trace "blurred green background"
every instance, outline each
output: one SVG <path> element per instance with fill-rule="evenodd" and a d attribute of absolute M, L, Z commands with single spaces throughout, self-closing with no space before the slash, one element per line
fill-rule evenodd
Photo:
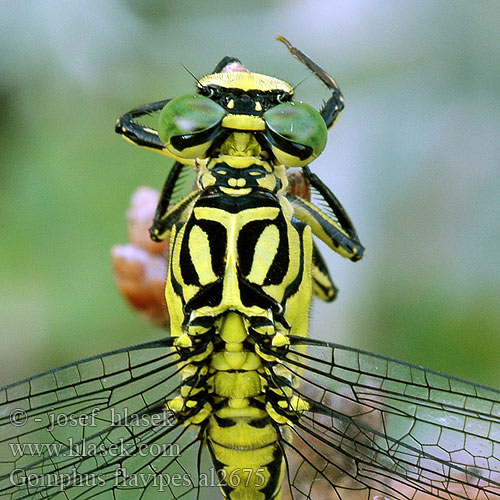
<path fill-rule="evenodd" d="M 131 192 L 140 185 L 162 186 L 169 160 L 127 144 L 112 131 L 117 117 L 137 105 L 193 91 L 194 81 L 181 64 L 198 77 L 208 73 L 224 55 L 239 57 L 250 69 L 279 77 L 296 84 L 309 75 L 273 37 L 282 33 L 338 79 L 346 101 L 345 113 L 331 132 L 329 146 L 312 168 L 330 185 L 349 212 L 367 249 L 365 258 L 355 265 L 325 250 L 340 296 L 334 305 L 314 304 L 311 335 L 393 356 L 490 385 L 500 387 L 500 169 L 500 6 L 499 2 L 373 1 L 147 1 L 12 1 L 3 1 L 0 23 L 0 229 L 0 385 L 79 358 L 164 335 L 135 317 L 117 293 L 110 265 L 110 247 L 126 240 L 125 212 Z M 319 107 L 329 93 L 310 77 L 297 89 L 298 97 Z"/>

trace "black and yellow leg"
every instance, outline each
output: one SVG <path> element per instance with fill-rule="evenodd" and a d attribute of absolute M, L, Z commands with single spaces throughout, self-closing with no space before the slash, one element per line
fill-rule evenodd
<path fill-rule="evenodd" d="M 161 111 L 166 104 L 171 100 L 169 99 L 140 106 L 133 109 L 119 118 L 115 126 L 115 131 L 131 142 L 139 146 L 159 152 L 162 152 L 165 148 L 158 135 L 157 131 L 153 129 L 136 122 L 135 120 L 143 116 L 148 115 Z"/>
<path fill-rule="evenodd" d="M 294 216 L 311 227 L 312 233 L 320 239 L 333 250 L 343 256 L 348 258 L 353 261 L 361 259 L 364 249 L 360 243 L 356 233 L 352 225 L 347 227 L 352 230 L 345 229 L 340 222 L 326 213 L 310 202 L 302 198 L 292 194 L 288 194 L 287 199 L 292 203 L 294 210 Z M 335 215 L 335 210 L 331 210 Z"/>
<path fill-rule="evenodd" d="M 312 274 L 312 290 L 314 295 L 318 298 L 326 302 L 330 302 L 336 299 L 338 289 L 333 282 L 328 269 L 326 263 L 317 246 L 313 242 L 313 248 L 312 255 L 313 259 Z"/>
<path fill-rule="evenodd" d="M 307 166 L 301 170 L 311 186 L 316 190 L 326 203 L 343 229 L 350 237 L 356 243 L 361 246 L 355 227 L 346 211 L 340 202 L 328 186 L 323 183 L 317 175 L 311 172 L 310 168 Z"/>
<path fill-rule="evenodd" d="M 292 55 L 309 69 L 324 83 L 327 88 L 331 91 L 332 95 L 324 105 L 320 112 L 328 129 L 335 123 L 344 107 L 344 100 L 339 87 L 335 80 L 325 71 L 301 51 L 292 45 L 288 40 L 279 35 L 276 39 L 284 43 Z"/>
<path fill-rule="evenodd" d="M 155 213 L 154 218 L 154 223 L 162 219 L 165 215 L 171 202 L 172 195 L 174 191 L 176 185 L 179 180 L 180 175 L 184 165 L 176 161 L 170 170 L 162 190 Z"/>
<path fill-rule="evenodd" d="M 153 224 L 149 230 L 151 239 L 155 241 L 162 241 L 168 238 L 168 236 L 174 224 L 181 220 L 182 216 L 188 208 L 196 199 L 200 195 L 200 190 L 194 190 L 168 210 L 168 203 L 162 203 L 162 199 L 161 197 L 153 220 Z M 168 177 L 166 184 L 165 182 L 164 191 L 168 183 Z"/>
<path fill-rule="evenodd" d="M 178 216 L 179 210 L 173 211 L 173 206 L 171 211 L 168 210 L 173 198 L 176 198 L 176 189 L 185 187 L 186 181 L 186 177 L 185 172 L 189 174 L 190 170 L 183 168 L 186 166 L 179 162 L 175 162 L 170 171 L 164 184 L 158 203 L 153 220 L 153 224 L 150 229 L 150 233 L 153 240 L 158 241 L 165 239 L 164 233 L 168 232 L 171 228 L 173 224 L 179 220 Z M 189 175 L 187 181 L 191 184 Z M 193 199 L 189 196 L 189 200 Z M 184 203 L 182 206 L 186 206 Z M 185 200 L 184 198 L 181 202 Z"/>
<path fill-rule="evenodd" d="M 170 100 L 168 99 L 140 106 L 133 109 L 119 118 L 115 127 L 115 131 L 129 141 L 141 147 L 170 156 L 166 152 L 165 147 L 161 141 L 156 130 L 136 122 L 137 119 L 161 111 Z M 177 161 L 172 167 L 167 178 L 160 196 L 158 204 L 150 231 L 151 238 L 156 241 L 161 241 L 167 238 L 170 230 L 184 210 L 189 204 L 193 198 L 192 193 L 177 204 L 170 210 L 167 210 L 171 202 L 174 191 L 183 181 L 181 173 L 184 165 Z"/>

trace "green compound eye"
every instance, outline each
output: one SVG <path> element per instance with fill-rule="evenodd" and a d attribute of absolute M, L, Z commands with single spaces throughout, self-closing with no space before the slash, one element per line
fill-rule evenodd
<path fill-rule="evenodd" d="M 160 114 L 158 131 L 160 139 L 167 149 L 179 157 L 188 158 L 203 158 L 213 139 L 219 135 L 221 128 L 221 122 L 226 113 L 224 109 L 216 103 L 208 98 L 197 94 L 190 94 L 175 98 L 164 107 Z"/>
<path fill-rule="evenodd" d="M 293 167 L 304 166 L 321 154 L 327 142 L 327 127 L 321 115 L 310 104 L 289 102 L 280 104 L 266 111 L 263 116 L 266 123 L 266 137 L 272 148 L 273 152 L 280 163 Z"/>

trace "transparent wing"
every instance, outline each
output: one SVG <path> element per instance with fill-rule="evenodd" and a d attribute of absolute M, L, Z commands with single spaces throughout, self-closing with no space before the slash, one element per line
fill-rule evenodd
<path fill-rule="evenodd" d="M 300 382 L 293 392 L 311 404 L 311 410 L 297 415 L 296 425 L 282 433 L 281 443 L 286 452 L 288 473 L 284 499 L 368 499 L 380 495 L 396 499 L 424 499 L 425 494 L 446 499 L 461 498 L 494 500 L 500 498 L 500 392 L 390 359 L 357 350 L 311 340 L 292 339 L 293 346 L 280 363 L 291 377 Z M 165 409 L 165 402 L 178 393 L 183 362 L 171 348 L 171 339 L 165 339 L 90 358 L 3 388 L 0 412 L 0 498 L 110 499 L 197 498 L 220 498 L 217 479 L 209 458 L 201 453 L 201 430 L 196 427 L 186 427 Z M 275 379 L 271 368 L 268 377 L 273 386 L 282 386 L 288 377 Z"/>
<path fill-rule="evenodd" d="M 400 500 L 429 498 L 426 494 L 448 500 L 458 498 L 500 500 L 500 391 L 495 390 L 392 359 L 350 348 L 308 339 L 293 338 L 291 347 L 281 360 L 287 374 L 274 382 L 294 386 L 286 379 L 299 382 L 294 394 L 309 402 L 312 410 L 296 415 L 297 420 L 290 432 L 282 432 L 282 445 L 286 452 L 288 471 L 288 490 L 283 498 L 304 499 L 368 499 L 379 495 Z M 275 378 L 271 369 L 269 378 Z"/>
<path fill-rule="evenodd" d="M 177 394 L 180 382 L 179 372 L 183 363 L 171 348 L 172 340 L 168 338 L 112 352 L 74 363 L 3 388 L 1 392 L 0 419 L 0 497 L 15 499 L 86 499 L 90 498 L 137 499 L 158 498 L 160 492 L 168 498 L 198 498 L 198 468 L 206 467 L 206 459 L 200 456 L 199 429 L 182 425 L 166 410 L 165 402 Z M 216 494 L 219 499 L 218 488 L 212 488 Z"/>

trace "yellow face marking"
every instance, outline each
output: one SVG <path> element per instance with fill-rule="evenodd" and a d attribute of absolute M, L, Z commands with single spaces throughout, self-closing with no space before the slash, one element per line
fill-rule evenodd
<path fill-rule="evenodd" d="M 200 89 L 209 85 L 214 85 L 228 89 L 233 88 L 245 91 L 252 90 L 268 91 L 277 90 L 281 90 L 286 93 L 292 95 L 294 91 L 292 86 L 288 83 L 282 80 L 269 76 L 257 73 L 247 72 L 231 72 L 227 73 L 217 73 L 208 75 L 200 79 L 198 85 Z"/>
<path fill-rule="evenodd" d="M 254 131 L 265 130 L 265 124 L 264 120 L 260 117 L 249 115 L 241 115 L 234 114 L 225 116 L 222 120 L 222 126 L 226 128 L 249 131 Z"/>
<path fill-rule="evenodd" d="M 220 154 L 217 159 L 210 162 L 207 167 L 209 169 L 213 168 L 220 163 L 224 162 L 230 164 L 232 168 L 243 169 L 249 167 L 253 165 L 258 165 L 263 167 L 265 171 L 269 173 L 273 173 L 273 167 L 269 163 L 253 157 L 249 155 L 250 156 L 235 156 L 227 154 Z M 249 147 L 253 147 L 251 143 Z M 247 150 L 249 149 L 247 146 Z"/>

